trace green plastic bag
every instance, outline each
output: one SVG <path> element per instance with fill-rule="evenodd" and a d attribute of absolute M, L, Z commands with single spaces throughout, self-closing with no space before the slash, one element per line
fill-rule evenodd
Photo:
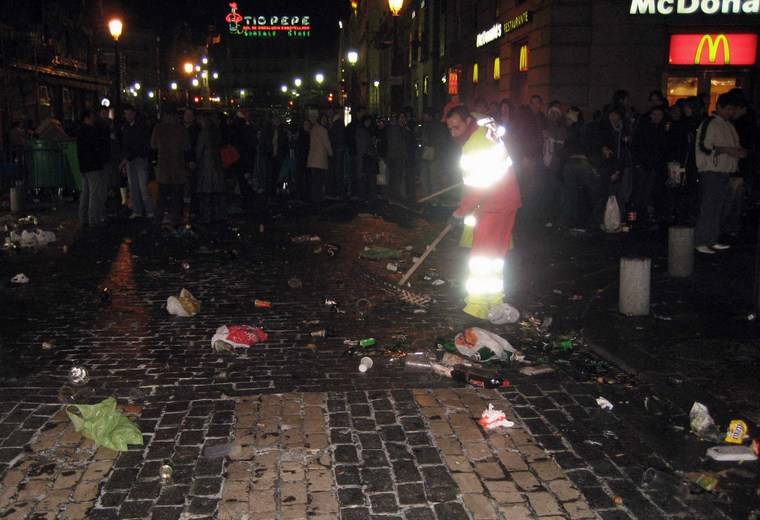
<path fill-rule="evenodd" d="M 366 247 L 360 254 L 361 257 L 366 258 L 371 260 L 390 259 L 397 259 L 401 257 L 401 251 L 399 250 L 382 247 Z"/>
<path fill-rule="evenodd" d="M 110 397 L 94 405 L 74 404 L 67 407 L 66 411 L 76 430 L 85 437 L 92 440 L 101 446 L 118 451 L 127 451 L 127 444 L 140 445 L 144 444 L 142 434 L 138 428 L 116 408 L 117 403 L 115 399 Z"/>

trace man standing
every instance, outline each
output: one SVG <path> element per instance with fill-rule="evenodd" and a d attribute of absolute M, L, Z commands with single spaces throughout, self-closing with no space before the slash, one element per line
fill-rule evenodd
<path fill-rule="evenodd" d="M 95 126 L 95 113 L 91 110 L 85 110 L 82 116 L 81 125 L 77 138 L 77 148 L 78 158 L 83 180 L 83 186 L 79 204 L 79 217 L 81 225 L 95 227 L 103 224 L 105 217 L 105 204 L 108 188 L 108 178 L 103 166 L 108 160 L 109 143 L 102 133 Z"/>
<path fill-rule="evenodd" d="M 453 139 L 462 146 L 461 166 L 465 191 L 462 201 L 452 217 L 457 223 L 463 220 L 474 227 L 472 250 L 469 260 L 469 273 L 466 285 L 467 297 L 464 312 L 480 319 L 486 319 L 490 308 L 500 304 L 504 296 L 504 261 L 509 249 L 512 231 L 518 210 L 521 206 L 520 190 L 512 167 L 512 162 L 502 139 L 503 130 L 497 127 L 493 119 L 486 116 L 476 121 L 464 106 L 457 106 L 448 111 L 446 118 L 446 124 Z"/>
<path fill-rule="evenodd" d="M 729 245 L 718 242 L 721 229 L 721 219 L 729 191 L 731 174 L 738 171 L 739 160 L 747 156 L 747 151 L 741 147 L 738 135 L 731 121 L 735 116 L 738 104 L 730 94 L 723 94 L 718 97 L 715 114 L 703 122 L 697 131 L 696 148 L 696 162 L 702 184 L 702 200 L 695 233 L 696 250 L 703 254 L 714 254 L 718 251 L 728 249 Z"/>
<path fill-rule="evenodd" d="M 149 135 L 147 126 L 139 119 L 135 109 L 131 105 L 124 108 L 124 116 L 126 123 L 122 130 L 122 156 L 121 167 L 126 169 L 132 209 L 131 219 L 146 216 L 152 219 L 154 211 L 154 204 L 147 187 L 149 174 L 148 164 L 149 154 Z"/>
<path fill-rule="evenodd" d="M 158 156 L 158 165 L 157 178 L 159 185 L 159 198 L 155 216 L 159 224 L 164 223 L 164 213 L 167 213 L 168 223 L 174 227 L 181 223 L 183 206 L 184 186 L 187 180 L 187 171 L 185 161 L 185 155 L 190 149 L 189 137 L 186 129 L 179 121 L 176 112 L 168 107 L 160 123 L 155 126 L 151 138 L 151 148 L 156 149 Z"/>

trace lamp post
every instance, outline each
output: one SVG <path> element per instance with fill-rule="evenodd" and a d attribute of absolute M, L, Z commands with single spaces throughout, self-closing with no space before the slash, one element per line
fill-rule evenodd
<path fill-rule="evenodd" d="M 120 55 L 120 51 L 118 41 L 122 33 L 123 27 L 122 21 L 118 18 L 113 18 L 108 23 L 109 31 L 114 41 L 115 65 L 115 75 L 114 88 L 115 92 L 114 99 L 114 122 L 118 121 L 121 116 L 121 78 Z"/>
<path fill-rule="evenodd" d="M 403 8 L 403 0 L 388 0 L 389 10 L 390 8 L 391 13 L 394 17 L 398 17 L 402 8 Z"/>
<path fill-rule="evenodd" d="M 351 69 L 351 73 L 349 77 L 350 81 L 349 90 L 349 103 L 352 104 L 356 101 L 356 94 L 355 92 L 357 80 L 356 71 L 356 65 L 358 61 L 358 52 L 354 50 L 350 50 L 347 54 L 347 61 L 349 62 Z"/>

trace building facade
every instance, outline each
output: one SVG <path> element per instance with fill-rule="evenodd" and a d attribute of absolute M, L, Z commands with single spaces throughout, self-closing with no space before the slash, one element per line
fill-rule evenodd
<path fill-rule="evenodd" d="M 760 76 L 757 61 L 760 0 L 407 0 L 395 26 L 395 53 L 405 52 L 408 58 L 396 75 L 378 70 L 378 81 L 404 85 L 402 102 L 381 97 L 381 111 L 395 110 L 399 105 L 410 105 L 420 110 L 428 106 L 441 107 L 454 95 L 470 105 L 481 99 L 486 102 L 508 99 L 515 104 L 526 104 L 531 95 L 538 94 L 546 101 L 555 99 L 591 111 L 608 103 L 614 90 L 627 89 L 635 106 L 644 107 L 650 90 L 662 90 L 671 101 L 693 95 L 703 95 L 713 104 L 719 94 L 740 86 L 755 100 L 760 94 Z M 387 7 L 377 10 L 365 9 L 367 18 L 377 11 L 381 21 L 390 17 Z"/>

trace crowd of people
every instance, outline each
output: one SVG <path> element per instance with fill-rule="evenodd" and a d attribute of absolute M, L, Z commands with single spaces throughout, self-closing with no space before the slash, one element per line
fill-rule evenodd
<path fill-rule="evenodd" d="M 728 247 L 719 241 L 721 236 L 735 237 L 740 232 L 742 203 L 755 185 L 758 162 L 759 136 L 756 116 L 742 90 L 736 89 L 718 96 L 714 112 L 709 113 L 710 96 L 684 98 L 670 104 L 660 91 L 652 91 L 648 98 L 649 107 L 637 113 L 626 90 L 615 91 L 609 104 L 594 113 L 590 122 L 584 122 L 583 111 L 554 100 L 546 106 L 540 96 L 533 96 L 528 105 L 514 110 L 508 99 L 496 104 L 475 106 L 474 112 L 490 115 L 506 128 L 506 139 L 523 194 L 523 218 L 568 228 L 600 229 L 610 197 L 614 196 L 624 224 L 635 228 L 678 223 L 696 225 L 696 239 L 699 252 L 709 254 Z"/>
<path fill-rule="evenodd" d="M 445 123 L 446 112 L 458 103 L 455 99 L 440 112 L 429 108 L 418 119 L 410 107 L 388 117 L 376 117 L 362 108 L 355 109 L 347 125 L 342 107 L 296 113 L 258 112 L 243 107 L 229 117 L 221 112 L 165 107 L 160 121 L 149 121 L 129 105 L 115 127 L 106 110 L 85 112 L 76 131 L 84 187 L 79 201 L 82 225 L 97 226 L 105 222 L 107 194 L 120 187 L 122 209 L 133 218 L 150 218 L 159 225 L 175 227 L 188 221 L 208 225 L 224 221 L 230 204 L 254 211 L 286 197 L 317 205 L 326 199 L 369 201 L 379 197 L 412 206 L 418 199 L 461 181 L 458 145 L 450 138 Z M 627 91 L 620 90 L 586 122 L 582 110 L 555 100 L 547 104 L 536 94 L 526 106 L 514 106 L 509 100 L 487 103 L 478 99 L 467 108 L 477 117 L 490 116 L 506 130 L 504 137 L 522 193 L 523 205 L 519 219 L 564 228 L 600 229 L 610 197 L 614 196 L 624 224 L 635 227 L 677 223 L 696 224 L 699 250 L 707 255 L 725 247 L 720 237 L 739 234 L 743 202 L 756 185 L 758 128 L 754 111 L 740 88 L 720 96 L 711 115 L 709 96 L 684 98 L 670 104 L 660 91 L 651 91 L 646 109 L 637 112 Z"/>

